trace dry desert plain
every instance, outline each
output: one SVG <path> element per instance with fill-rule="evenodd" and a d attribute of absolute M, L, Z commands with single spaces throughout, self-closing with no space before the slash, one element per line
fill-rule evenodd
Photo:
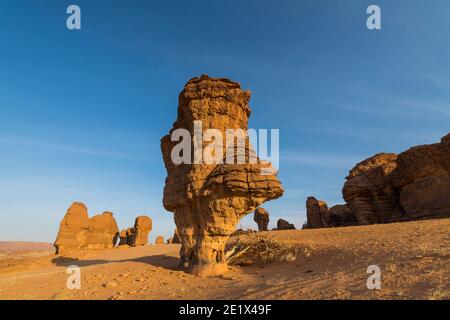
<path fill-rule="evenodd" d="M 228 258 L 231 265 L 229 274 L 225 276 L 206 278 L 188 274 L 177 268 L 180 244 L 165 244 L 115 248 L 87 254 L 78 260 L 73 260 L 57 257 L 47 244 L 35 245 L 29 251 L 24 244 L 15 249 L 2 244 L 0 258 L 0 299 L 7 299 L 324 299 L 450 299 L 450 219 L 433 220 L 353 227 L 304 230 L 274 231 L 246 234 L 230 238 L 228 242 Z M 66 267 L 75 264 L 81 268 L 81 289 L 70 290 L 66 286 L 67 275 Z M 379 265 L 381 272 L 381 290 L 368 290 L 366 283 L 368 276 L 367 269 L 368 265 Z"/>

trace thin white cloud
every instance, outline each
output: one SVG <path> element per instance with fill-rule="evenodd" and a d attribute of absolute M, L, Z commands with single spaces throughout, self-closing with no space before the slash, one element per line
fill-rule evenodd
<path fill-rule="evenodd" d="M 49 150 L 57 152 L 66 153 L 72 153 L 81 155 L 110 158 L 113 159 L 122 160 L 141 161 L 146 159 L 131 156 L 123 152 L 118 152 L 106 150 L 103 150 L 99 148 L 92 148 L 73 145 L 69 144 L 65 144 L 57 143 L 41 140 L 32 139 L 19 137 L 0 137 L 0 144 L 3 144 L 19 146 L 27 148 L 35 148 Z"/>

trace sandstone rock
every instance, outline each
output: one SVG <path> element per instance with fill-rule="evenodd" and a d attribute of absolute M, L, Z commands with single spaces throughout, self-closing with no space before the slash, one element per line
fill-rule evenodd
<path fill-rule="evenodd" d="M 358 221 L 353 213 L 351 209 L 348 205 L 336 205 L 330 208 L 329 207 L 329 212 L 331 220 L 331 226 L 336 227 L 354 226 L 359 224 Z"/>
<path fill-rule="evenodd" d="M 181 240 L 178 233 L 178 231 L 175 227 L 173 238 L 172 243 L 177 244 L 181 243 Z"/>
<path fill-rule="evenodd" d="M 268 230 L 269 218 L 269 212 L 263 208 L 261 207 L 260 207 L 256 209 L 254 213 L 254 221 L 257 223 L 259 232 L 260 231 L 266 231 Z"/>
<path fill-rule="evenodd" d="M 117 241 L 119 234 L 118 226 L 111 212 L 105 212 L 100 215 L 96 215 L 89 219 L 87 209 L 83 203 L 75 202 L 70 207 L 60 224 L 60 228 L 54 245 L 56 249 L 56 254 L 62 254 L 75 251 L 82 249 L 95 249 L 112 248 Z"/>
<path fill-rule="evenodd" d="M 306 202 L 307 214 L 307 222 L 305 228 L 310 229 L 314 228 L 335 227 L 350 226 L 359 224 L 357 220 L 352 211 L 348 205 L 338 205 L 328 208 L 326 201 L 318 200 L 313 197 L 309 197 Z"/>
<path fill-rule="evenodd" d="M 127 231 L 128 230 L 124 229 L 120 231 L 119 238 L 120 239 L 119 242 L 119 246 L 126 245 L 128 245 Z"/>
<path fill-rule="evenodd" d="M 167 244 L 172 244 L 173 242 L 173 238 L 169 238 L 168 240 L 167 238 Z"/>
<path fill-rule="evenodd" d="M 279 219 L 277 222 L 277 230 L 295 230 L 295 226 L 287 221 L 283 219 Z"/>
<path fill-rule="evenodd" d="M 397 221 L 401 219 L 403 212 L 398 202 L 398 191 L 394 188 L 389 179 L 389 175 L 397 168 L 397 154 L 380 153 L 358 164 L 351 170 L 343 189 L 343 196 L 345 200 L 361 225 L 379 223 L 383 223 Z"/>
<path fill-rule="evenodd" d="M 360 224 L 383 223 L 431 217 L 445 217 L 450 216 L 450 134 L 441 139 L 439 143 L 414 147 L 398 155 L 382 153 L 374 156 L 362 162 L 351 170 L 343 189 L 343 196 Z"/>
<path fill-rule="evenodd" d="M 332 225 L 330 220 L 328 207 L 325 201 L 318 200 L 313 197 L 308 197 L 306 202 L 307 214 L 307 228 L 319 228 L 328 227 Z"/>
<path fill-rule="evenodd" d="M 136 232 L 136 234 L 133 245 L 136 246 L 142 246 L 147 244 L 148 242 L 148 238 L 149 234 L 152 229 L 152 221 L 149 217 L 145 216 L 138 216 L 135 220 L 134 228 Z"/>
<path fill-rule="evenodd" d="M 192 273 L 203 275 L 219 275 L 225 273 L 227 269 L 224 253 L 225 242 L 241 218 L 254 210 L 266 201 L 280 197 L 283 193 L 283 188 L 270 164 L 258 160 L 252 151 L 247 134 L 248 118 L 250 114 L 248 103 L 250 96 L 250 91 L 243 91 L 238 83 L 225 79 L 217 79 L 203 76 L 189 80 L 179 97 L 178 116 L 170 133 L 161 139 L 161 147 L 167 172 L 166 184 L 164 190 L 163 206 L 173 213 L 182 244 L 180 255 L 182 264 Z M 185 163 L 175 164 L 171 158 L 173 148 L 180 142 L 171 140 L 171 134 L 177 129 L 185 129 L 194 137 L 194 121 L 201 121 L 203 132 L 207 129 L 218 129 L 225 137 L 226 129 L 241 129 L 245 137 L 246 146 L 244 155 L 245 163 L 227 164 L 237 158 L 234 148 L 227 149 L 224 143 L 222 164 L 189 164 Z M 198 140 L 190 138 L 190 145 L 198 145 Z M 200 147 L 207 147 L 211 142 L 204 140 Z M 263 173 L 269 172 L 272 174 L 262 174 L 262 169 L 270 169 Z"/>
<path fill-rule="evenodd" d="M 161 236 L 157 236 L 156 241 L 155 239 L 155 244 L 164 244 L 164 238 Z"/>
<path fill-rule="evenodd" d="M 134 246 L 136 237 L 136 229 L 134 227 L 130 227 L 126 229 L 127 242 L 129 246 Z"/>

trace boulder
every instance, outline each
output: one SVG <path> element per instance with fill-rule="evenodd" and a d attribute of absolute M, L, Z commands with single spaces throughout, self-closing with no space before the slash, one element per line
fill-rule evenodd
<path fill-rule="evenodd" d="M 259 232 L 260 231 L 266 231 L 268 230 L 269 218 L 269 212 L 263 208 L 261 207 L 260 207 L 256 209 L 254 213 L 254 221 L 257 223 Z"/>
<path fill-rule="evenodd" d="M 135 220 L 134 228 L 136 232 L 136 234 L 134 240 L 133 246 L 142 246 L 148 244 L 148 237 L 152 228 L 152 220 L 147 216 L 142 215 L 144 216 L 138 216 Z"/>
<path fill-rule="evenodd" d="M 294 225 L 283 219 L 279 219 L 277 222 L 277 226 L 276 230 L 294 230 L 296 229 Z"/>
<path fill-rule="evenodd" d="M 68 210 L 61 222 L 57 238 L 54 244 L 56 250 L 56 254 L 63 254 L 80 250 L 112 248 L 116 243 L 119 236 L 119 232 L 117 224 L 111 212 L 105 212 L 100 215 L 96 215 L 89 219 L 86 206 L 82 203 L 78 202 L 74 202 Z"/>
<path fill-rule="evenodd" d="M 124 229 L 120 231 L 119 238 L 120 239 L 119 242 L 119 246 L 128 245 L 127 231 L 128 230 Z"/>
<path fill-rule="evenodd" d="M 169 238 L 168 240 L 167 238 L 167 244 L 172 244 L 173 242 L 173 238 Z"/>
<path fill-rule="evenodd" d="M 163 204 L 166 210 L 173 212 L 175 221 L 182 244 L 180 252 L 181 262 L 188 272 L 200 275 L 219 275 L 228 272 L 224 253 L 226 241 L 241 218 L 250 213 L 266 201 L 280 197 L 283 193 L 283 189 L 271 164 L 257 159 L 249 142 L 248 127 L 250 92 L 242 90 L 239 84 L 228 79 L 214 78 L 203 75 L 188 81 L 179 97 L 178 115 L 169 134 L 162 138 L 161 145 L 167 176 L 164 191 Z M 213 134 L 219 132 L 221 136 L 214 136 L 214 140 L 227 137 L 227 129 L 236 129 L 235 133 L 242 136 L 246 146 L 237 151 L 239 143 L 227 144 L 223 143 L 219 151 L 209 152 L 211 141 L 201 141 L 202 134 L 208 129 L 216 129 Z M 183 161 L 173 161 L 173 154 L 181 155 L 178 145 L 187 132 L 186 142 L 191 149 L 182 151 Z M 172 133 L 179 134 L 178 138 L 173 138 Z M 216 161 L 211 161 L 214 156 Z"/>
<path fill-rule="evenodd" d="M 306 202 L 307 214 L 307 228 L 319 228 L 328 227 L 332 225 L 330 220 L 328 207 L 325 201 L 315 199 L 314 197 L 308 197 Z"/>

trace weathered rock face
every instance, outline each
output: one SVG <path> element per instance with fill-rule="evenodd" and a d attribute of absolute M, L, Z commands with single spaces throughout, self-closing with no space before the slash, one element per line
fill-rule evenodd
<path fill-rule="evenodd" d="M 414 147 L 398 155 L 390 153 L 380 153 L 359 163 L 350 171 L 343 189 L 343 196 L 348 206 L 330 209 L 331 226 L 352 225 L 356 223 L 361 225 L 379 223 L 385 223 L 418 219 L 432 217 L 450 217 L 450 133 L 439 143 Z M 312 201 L 308 206 L 308 224 L 318 224 L 317 212 Z M 322 214 L 322 223 L 324 219 Z"/>
<path fill-rule="evenodd" d="M 136 234 L 133 245 L 136 246 L 142 246 L 147 244 L 148 242 L 148 238 L 149 234 L 152 229 L 152 221 L 149 217 L 145 216 L 138 216 L 135 220 L 134 228 L 136 232 Z"/>
<path fill-rule="evenodd" d="M 391 174 L 389 178 L 392 185 L 397 191 L 399 195 L 399 203 L 405 213 L 406 219 L 413 219 L 437 216 L 450 216 L 450 133 L 442 138 L 440 143 L 415 147 L 399 154 L 396 168 Z"/>
<path fill-rule="evenodd" d="M 330 226 L 331 222 L 330 220 L 328 207 L 325 201 L 318 200 L 313 197 L 308 197 L 306 204 L 307 212 L 307 228 L 321 228 Z"/>
<path fill-rule="evenodd" d="M 269 218 L 269 212 L 263 208 L 260 207 L 256 209 L 254 213 L 254 221 L 257 223 L 259 232 L 260 231 L 266 231 L 268 230 Z"/>
<path fill-rule="evenodd" d="M 136 237 L 136 229 L 134 227 L 130 227 L 126 229 L 127 244 L 130 246 L 134 246 Z"/>
<path fill-rule="evenodd" d="M 265 201 L 278 198 L 283 194 L 283 189 L 275 174 L 262 174 L 262 168 L 270 168 L 270 164 L 259 161 L 254 155 L 248 142 L 247 129 L 250 110 L 248 103 L 251 93 L 242 90 L 238 83 L 225 79 L 217 79 L 203 76 L 189 80 L 179 97 L 178 116 L 169 135 L 162 138 L 161 145 L 165 165 L 168 173 L 164 190 L 163 205 L 169 211 L 174 212 L 175 221 L 182 243 L 180 254 L 183 265 L 192 273 L 204 275 L 216 275 L 225 273 L 227 269 L 224 254 L 225 241 L 234 230 L 235 226 L 242 217 L 253 211 Z M 176 164 L 172 161 L 171 154 L 178 141 L 171 141 L 171 134 L 177 129 L 186 129 L 194 137 L 194 121 L 201 121 L 202 129 L 217 129 L 226 138 L 226 129 L 242 129 L 246 139 L 245 163 L 239 165 L 236 161 L 236 153 L 228 151 L 223 143 L 221 163 L 208 164 L 204 162 L 192 164 L 186 163 Z M 212 142 L 204 141 L 199 143 L 197 137 L 189 141 L 191 146 L 207 147 Z M 190 157 L 191 163 L 196 154 L 195 149 Z M 252 164 L 250 160 L 257 160 Z"/>
<path fill-rule="evenodd" d="M 112 248 L 117 241 L 119 234 L 118 226 L 111 212 L 105 212 L 100 215 L 96 215 L 89 219 L 87 208 L 83 203 L 75 202 L 70 207 L 60 224 L 60 228 L 54 245 L 56 249 L 56 254 L 62 254 L 75 251 L 82 249 L 95 249 Z"/>
<path fill-rule="evenodd" d="M 277 230 L 294 230 L 296 229 L 294 225 L 283 219 L 279 219 L 277 222 Z"/>
<path fill-rule="evenodd" d="M 329 213 L 331 221 L 330 227 L 335 227 L 354 226 L 359 224 L 358 221 L 352 211 L 348 205 L 336 205 L 330 208 L 329 209 Z"/>
<path fill-rule="evenodd" d="M 175 228 L 172 242 L 173 244 L 177 244 L 181 243 L 181 240 L 179 235 L 178 232 L 177 228 Z"/>
<path fill-rule="evenodd" d="M 155 244 L 164 244 L 164 238 L 161 236 L 157 236 L 156 241 L 155 239 Z"/>
<path fill-rule="evenodd" d="M 402 217 L 403 212 L 398 203 L 397 190 L 395 190 L 389 180 L 389 175 L 396 169 L 397 163 L 397 154 L 392 154 L 380 153 L 356 165 L 350 172 L 343 189 L 343 197 L 352 210 L 360 224 L 366 224 L 383 223 L 397 221 Z"/>

